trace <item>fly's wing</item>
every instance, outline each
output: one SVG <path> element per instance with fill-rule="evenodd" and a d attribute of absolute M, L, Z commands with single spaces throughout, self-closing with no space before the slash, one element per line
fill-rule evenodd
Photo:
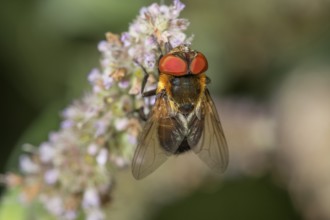
<path fill-rule="evenodd" d="M 187 139 L 190 146 L 193 151 L 198 155 L 201 160 L 207 164 L 210 168 L 216 172 L 220 173 L 224 172 L 228 165 L 228 158 L 229 156 L 227 144 L 224 134 L 217 111 L 213 101 L 211 98 L 208 90 L 206 90 L 205 94 L 201 108 L 202 116 L 199 120 L 197 116 L 195 116 L 191 119 L 190 126 L 190 131 L 189 135 Z"/>
<path fill-rule="evenodd" d="M 138 145 L 135 152 L 132 163 L 132 170 L 133 176 L 137 179 L 141 179 L 150 174 L 162 164 L 166 161 L 167 157 L 169 154 L 161 148 L 158 137 L 158 123 L 151 118 L 144 127 L 143 131 L 140 136 Z"/>
<path fill-rule="evenodd" d="M 164 96 L 157 99 L 153 108 L 152 114 L 149 119 L 146 123 L 141 134 L 140 135 L 138 145 L 135 152 L 132 163 L 132 170 L 133 176 L 137 179 L 141 179 L 145 177 L 151 173 L 155 170 L 161 165 L 165 162 L 169 155 L 173 154 L 178 148 L 183 139 L 181 128 L 178 124 L 176 118 L 171 116 L 167 97 Z"/>

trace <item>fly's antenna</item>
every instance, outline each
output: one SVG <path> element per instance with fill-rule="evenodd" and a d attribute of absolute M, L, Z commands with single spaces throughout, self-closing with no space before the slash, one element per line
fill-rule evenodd
<path fill-rule="evenodd" d="M 158 42 L 157 38 L 153 33 L 152 38 L 153 40 L 157 46 L 158 51 L 160 54 L 160 56 L 163 56 L 163 54 L 160 43 Z"/>
<path fill-rule="evenodd" d="M 164 43 L 165 54 L 168 54 L 173 48 L 173 47 L 170 42 L 170 40 L 171 39 L 167 38 L 167 42 Z M 161 47 L 161 46 L 157 39 L 157 38 L 153 33 L 152 38 L 155 43 L 156 43 L 157 47 L 158 50 L 162 57 L 164 54 Z"/>
<path fill-rule="evenodd" d="M 170 52 L 173 48 L 173 47 L 170 42 L 170 40 L 168 37 L 167 42 L 165 42 L 165 52 L 166 54 Z"/>

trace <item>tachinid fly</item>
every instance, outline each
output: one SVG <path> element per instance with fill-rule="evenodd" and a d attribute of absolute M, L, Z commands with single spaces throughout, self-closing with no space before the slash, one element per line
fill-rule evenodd
<path fill-rule="evenodd" d="M 161 165 L 170 155 L 179 154 L 191 150 L 205 163 L 213 170 L 219 173 L 224 172 L 228 164 L 228 151 L 227 144 L 217 111 L 213 101 L 206 86 L 210 79 L 204 74 L 208 67 L 208 63 L 206 57 L 200 52 L 191 49 L 187 46 L 181 45 L 172 49 L 166 54 L 160 57 L 158 62 L 159 78 L 156 90 L 144 93 L 145 96 L 156 95 L 156 99 L 142 132 L 139 138 L 139 142 L 135 152 L 132 164 L 132 170 L 133 176 L 137 179 L 143 178 L 151 173 Z M 145 78 L 142 88 L 143 91 L 146 80 Z"/>

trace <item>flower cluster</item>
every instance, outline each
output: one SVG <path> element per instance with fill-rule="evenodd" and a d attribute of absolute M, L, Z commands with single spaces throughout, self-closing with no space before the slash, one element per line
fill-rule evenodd
<path fill-rule="evenodd" d="M 99 42 L 98 49 L 102 54 L 101 69 L 93 69 L 88 76 L 88 80 L 92 86 L 92 91 L 88 93 L 81 99 L 76 101 L 62 112 L 63 120 L 59 131 L 51 133 L 48 140 L 37 147 L 29 146 L 30 155 L 21 155 L 20 162 L 22 174 L 20 181 L 8 181 L 9 185 L 17 182 L 22 188 L 22 200 L 29 202 L 37 200 L 44 204 L 45 208 L 59 219 L 75 219 L 83 212 L 87 219 L 106 219 L 105 214 L 102 209 L 103 205 L 110 201 L 110 194 L 115 176 L 115 171 L 126 166 L 130 163 L 141 127 L 141 122 L 133 110 L 149 106 L 140 94 L 142 78 L 144 74 L 141 65 L 150 73 L 155 73 L 157 59 L 164 48 L 165 42 L 169 41 L 173 46 L 191 43 L 183 32 L 189 25 L 187 20 L 178 17 L 184 6 L 179 0 L 174 0 L 173 4 L 169 6 L 155 4 L 142 8 L 136 20 L 130 25 L 129 30 L 120 36 L 110 33 L 106 34 L 106 40 Z M 155 74 L 149 78 L 148 85 L 155 86 Z M 13 179 L 8 176 L 7 180 Z"/>

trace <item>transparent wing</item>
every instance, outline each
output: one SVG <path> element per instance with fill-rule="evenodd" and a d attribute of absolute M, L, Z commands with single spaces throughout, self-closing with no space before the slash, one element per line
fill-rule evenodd
<path fill-rule="evenodd" d="M 145 177 L 151 173 L 155 170 L 161 165 L 165 162 L 169 155 L 175 153 L 178 148 L 184 137 L 182 134 L 182 127 L 177 121 L 175 117 L 170 117 L 169 112 L 168 101 L 166 97 L 160 97 L 156 102 L 153 108 L 153 112 L 151 116 L 145 125 L 139 139 L 138 145 L 135 152 L 132 163 L 132 170 L 133 176 L 137 179 L 141 179 Z"/>
<path fill-rule="evenodd" d="M 229 156 L 227 144 L 224 134 L 217 111 L 213 101 L 210 96 L 208 90 L 205 90 L 205 95 L 202 106 L 202 120 L 195 117 L 194 122 L 194 129 L 191 130 L 191 134 L 188 138 L 188 142 L 193 151 L 198 155 L 201 160 L 207 164 L 210 168 L 216 172 L 220 173 L 224 172 L 228 165 L 228 158 Z M 196 140 L 196 135 L 200 137 Z"/>
<path fill-rule="evenodd" d="M 161 148 L 158 138 L 158 123 L 151 118 L 146 124 L 142 133 L 140 137 L 139 142 L 134 155 L 132 163 L 132 170 L 133 176 L 137 179 L 141 179 L 145 177 L 151 173 L 156 169 L 162 164 L 164 163 L 169 155 L 166 151 Z"/>

